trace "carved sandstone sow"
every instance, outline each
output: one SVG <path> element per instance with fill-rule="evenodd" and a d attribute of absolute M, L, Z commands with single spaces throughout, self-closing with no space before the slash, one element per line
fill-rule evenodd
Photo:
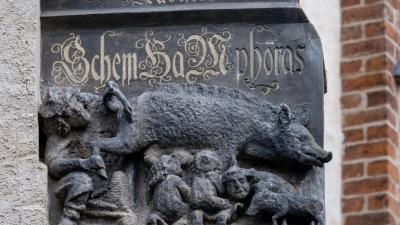
<path fill-rule="evenodd" d="M 264 160 L 286 162 L 298 162 L 308 165 L 321 166 L 332 159 L 332 153 L 324 151 L 314 140 L 312 136 L 290 111 L 289 107 L 282 103 L 279 108 L 251 94 L 225 87 L 209 86 L 201 84 L 157 84 L 137 98 L 133 98 L 128 101 L 120 91 L 117 84 L 111 81 L 107 83 L 104 100 L 106 106 L 111 109 L 116 110 L 119 100 L 123 106 L 119 108 L 121 117 L 118 135 L 114 138 L 101 139 L 90 142 L 91 146 L 105 152 L 116 154 L 130 154 L 144 149 L 153 144 L 157 144 L 162 147 L 190 147 L 214 149 L 224 157 L 220 159 L 228 163 L 231 157 L 239 154 Z"/>

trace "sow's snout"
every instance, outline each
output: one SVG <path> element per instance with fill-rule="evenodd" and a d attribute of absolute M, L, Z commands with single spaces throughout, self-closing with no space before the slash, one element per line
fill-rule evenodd
<path fill-rule="evenodd" d="M 308 165 L 312 165 L 321 167 L 332 159 L 332 152 L 328 152 L 322 149 L 315 141 L 315 140 L 309 131 L 305 127 L 298 123 L 292 123 L 290 126 L 291 134 L 296 137 L 297 141 L 301 142 L 303 147 L 301 152 L 299 161 L 304 164 Z"/>
<path fill-rule="evenodd" d="M 327 163 L 332 160 L 333 155 L 332 152 L 328 152 L 322 149 L 318 144 L 313 141 L 312 141 L 311 145 L 302 152 L 306 154 L 306 157 L 303 158 L 304 162 L 302 163 L 315 165 L 321 167 L 322 167 L 324 163 Z"/>
<path fill-rule="evenodd" d="M 332 152 L 326 152 L 325 154 L 321 156 L 318 156 L 316 157 L 324 163 L 327 163 L 331 161 L 333 156 Z"/>

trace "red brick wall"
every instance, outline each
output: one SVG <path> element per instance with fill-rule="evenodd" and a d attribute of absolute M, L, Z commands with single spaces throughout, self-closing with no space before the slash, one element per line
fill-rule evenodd
<path fill-rule="evenodd" d="M 342 172 L 343 185 L 342 190 L 342 209 L 345 225 L 373 225 L 400 224 L 399 199 L 399 166 L 397 158 L 399 157 L 398 106 L 396 97 L 397 87 L 392 74 L 395 64 L 400 58 L 400 0 L 341 0 L 342 18 L 342 29 L 341 33 L 342 51 L 341 73 L 342 83 L 342 97 L 341 101 L 344 138 L 344 146 Z"/>

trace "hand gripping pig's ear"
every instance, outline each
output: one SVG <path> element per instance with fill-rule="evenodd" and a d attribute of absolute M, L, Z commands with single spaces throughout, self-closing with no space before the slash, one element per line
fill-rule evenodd
<path fill-rule="evenodd" d="M 113 81 L 111 80 L 106 83 L 106 87 L 103 96 L 103 102 L 106 108 L 110 109 L 112 111 L 116 112 L 118 111 L 121 104 L 122 104 L 115 95 L 110 92 L 114 89 L 119 90 L 119 86 Z"/>
<path fill-rule="evenodd" d="M 258 183 L 260 180 L 256 175 L 256 170 L 252 168 L 251 169 L 247 169 L 246 172 L 246 177 L 249 183 L 250 182 L 252 184 Z"/>
<path fill-rule="evenodd" d="M 292 114 L 290 108 L 285 104 L 281 104 L 280 106 L 279 119 L 280 123 L 285 127 L 289 126 L 289 125 L 291 122 L 292 118 Z"/>

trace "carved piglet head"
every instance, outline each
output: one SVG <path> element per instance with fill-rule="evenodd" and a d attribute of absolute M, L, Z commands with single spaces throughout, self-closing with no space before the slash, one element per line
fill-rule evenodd
<path fill-rule="evenodd" d="M 153 163 L 150 169 L 149 174 L 149 186 L 150 188 L 154 188 L 157 184 L 164 180 L 168 175 L 172 175 L 181 176 L 183 175 L 183 171 L 181 167 L 181 163 L 180 158 L 179 158 L 172 154 L 173 155 L 163 155 Z"/>
<path fill-rule="evenodd" d="M 196 168 L 204 172 L 205 172 L 213 171 L 218 168 L 220 161 L 220 160 L 216 153 L 213 152 L 208 150 L 204 150 L 199 152 L 194 156 L 194 164 Z"/>

